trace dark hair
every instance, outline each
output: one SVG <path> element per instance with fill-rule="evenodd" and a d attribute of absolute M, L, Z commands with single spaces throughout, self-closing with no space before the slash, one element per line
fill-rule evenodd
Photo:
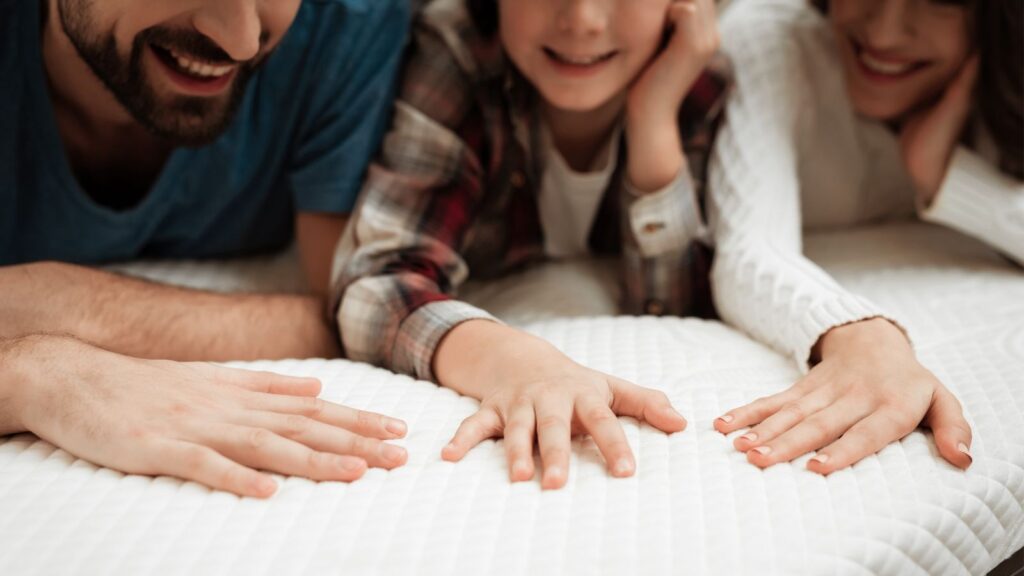
<path fill-rule="evenodd" d="M 980 71 L 975 97 L 975 106 L 986 128 L 993 138 L 1000 152 L 999 166 L 1001 170 L 1018 179 L 1024 179 L 1024 3 L 1020 0 L 935 0 L 943 3 L 964 5 L 972 11 L 972 37 L 977 46 L 980 62 Z M 812 4 L 823 12 L 828 12 L 829 0 L 812 0 Z"/>
<path fill-rule="evenodd" d="M 498 32 L 499 26 L 499 18 L 497 0 L 466 0 L 467 9 L 478 31 L 483 37 L 488 38 L 492 37 Z"/>

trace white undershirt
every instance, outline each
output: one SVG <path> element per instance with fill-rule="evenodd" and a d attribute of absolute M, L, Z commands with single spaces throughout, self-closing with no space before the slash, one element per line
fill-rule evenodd
<path fill-rule="evenodd" d="M 622 126 L 616 128 L 612 136 L 599 151 L 589 171 L 577 172 L 572 169 L 554 144 L 550 131 L 545 124 L 541 130 L 540 152 L 544 167 L 539 194 L 539 208 L 541 225 L 544 232 L 546 254 L 553 258 L 569 258 L 588 254 L 590 231 L 616 168 Z"/>

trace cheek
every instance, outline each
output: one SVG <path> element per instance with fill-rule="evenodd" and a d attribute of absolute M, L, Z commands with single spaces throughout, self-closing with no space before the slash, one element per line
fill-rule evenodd
<path fill-rule="evenodd" d="M 261 15 L 263 33 L 269 37 L 272 44 L 277 44 L 286 33 L 293 23 L 301 6 L 301 0 L 290 0 L 283 2 L 271 2 L 265 3 L 266 7 Z"/>
<path fill-rule="evenodd" d="M 618 47 L 626 52 L 629 56 L 629 65 L 632 72 L 639 72 L 651 59 L 655 57 L 666 36 L 667 30 L 667 2 L 648 2 L 641 9 L 627 10 L 615 18 L 615 33 Z"/>
<path fill-rule="evenodd" d="M 506 52 L 517 66 L 524 68 L 528 67 L 527 63 L 529 58 L 540 44 L 539 39 L 543 33 L 547 16 L 545 8 L 546 0 L 539 2 L 532 0 L 505 0 L 500 3 L 499 25 L 501 41 Z"/>

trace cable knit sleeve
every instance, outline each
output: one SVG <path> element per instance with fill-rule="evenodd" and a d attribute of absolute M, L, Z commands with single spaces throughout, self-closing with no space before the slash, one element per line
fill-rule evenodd
<path fill-rule="evenodd" d="M 980 239 L 1012 258 L 1020 265 L 1024 265 L 1024 183 L 1003 174 L 994 166 L 970 150 L 961 146 L 954 153 L 944 182 L 932 204 L 918 209 L 922 219 L 948 226 Z"/>
<path fill-rule="evenodd" d="M 726 119 L 711 156 L 709 218 L 716 250 L 711 280 L 717 309 L 724 320 L 791 357 L 806 371 L 813 346 L 831 328 L 874 317 L 887 317 L 876 305 L 843 289 L 837 282 L 803 255 L 800 186 L 798 174 L 797 131 L 799 116 L 809 103 L 810 83 L 804 64 L 806 46 L 796 32 L 802 27 L 819 25 L 818 17 L 802 2 L 755 0 L 737 1 L 723 17 L 722 30 L 725 51 L 733 61 L 736 85 L 726 109 Z"/>

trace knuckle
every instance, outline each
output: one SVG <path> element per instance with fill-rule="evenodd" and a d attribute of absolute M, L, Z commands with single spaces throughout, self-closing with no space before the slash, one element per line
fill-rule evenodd
<path fill-rule="evenodd" d="M 383 419 L 380 416 L 363 411 L 357 411 L 356 416 L 356 422 L 359 428 L 364 430 L 371 429 L 380 429 L 384 427 Z"/>
<path fill-rule="evenodd" d="M 317 397 L 309 397 L 301 400 L 302 404 L 299 411 L 303 415 L 310 418 L 317 418 L 321 416 L 325 410 L 326 404 L 323 400 Z"/>
<path fill-rule="evenodd" d="M 805 422 L 808 430 L 808 435 L 810 439 L 817 443 L 825 442 L 826 440 L 830 439 L 833 433 L 832 426 L 822 419 L 814 418 L 816 419 L 810 419 Z"/>
<path fill-rule="evenodd" d="M 248 447 L 255 451 L 262 451 L 267 449 L 271 442 L 272 433 L 268 430 L 260 428 L 257 428 L 247 432 L 245 442 L 247 443 Z"/>
<path fill-rule="evenodd" d="M 284 417 L 282 425 L 282 431 L 286 436 L 291 437 L 301 436 L 309 431 L 311 426 L 311 421 L 304 416 L 296 415 L 288 415 Z"/>
<path fill-rule="evenodd" d="M 187 449 L 182 455 L 182 462 L 186 470 L 192 474 L 196 474 L 205 467 L 208 460 L 208 454 L 205 448 L 195 446 Z"/>
<path fill-rule="evenodd" d="M 800 404 L 793 402 L 782 405 L 782 407 L 779 412 L 794 420 L 803 420 L 806 416 L 806 411 Z"/>
<path fill-rule="evenodd" d="M 564 418 L 552 415 L 547 415 L 539 418 L 537 422 L 537 427 L 539 431 L 557 431 L 567 427 L 567 423 Z"/>
<path fill-rule="evenodd" d="M 329 463 L 329 461 L 326 454 L 311 450 L 306 453 L 306 463 L 309 469 L 314 470 L 324 469 Z"/>
<path fill-rule="evenodd" d="M 586 421 L 595 424 L 602 424 L 616 419 L 609 409 L 602 406 L 594 406 L 584 410 L 582 415 Z"/>

